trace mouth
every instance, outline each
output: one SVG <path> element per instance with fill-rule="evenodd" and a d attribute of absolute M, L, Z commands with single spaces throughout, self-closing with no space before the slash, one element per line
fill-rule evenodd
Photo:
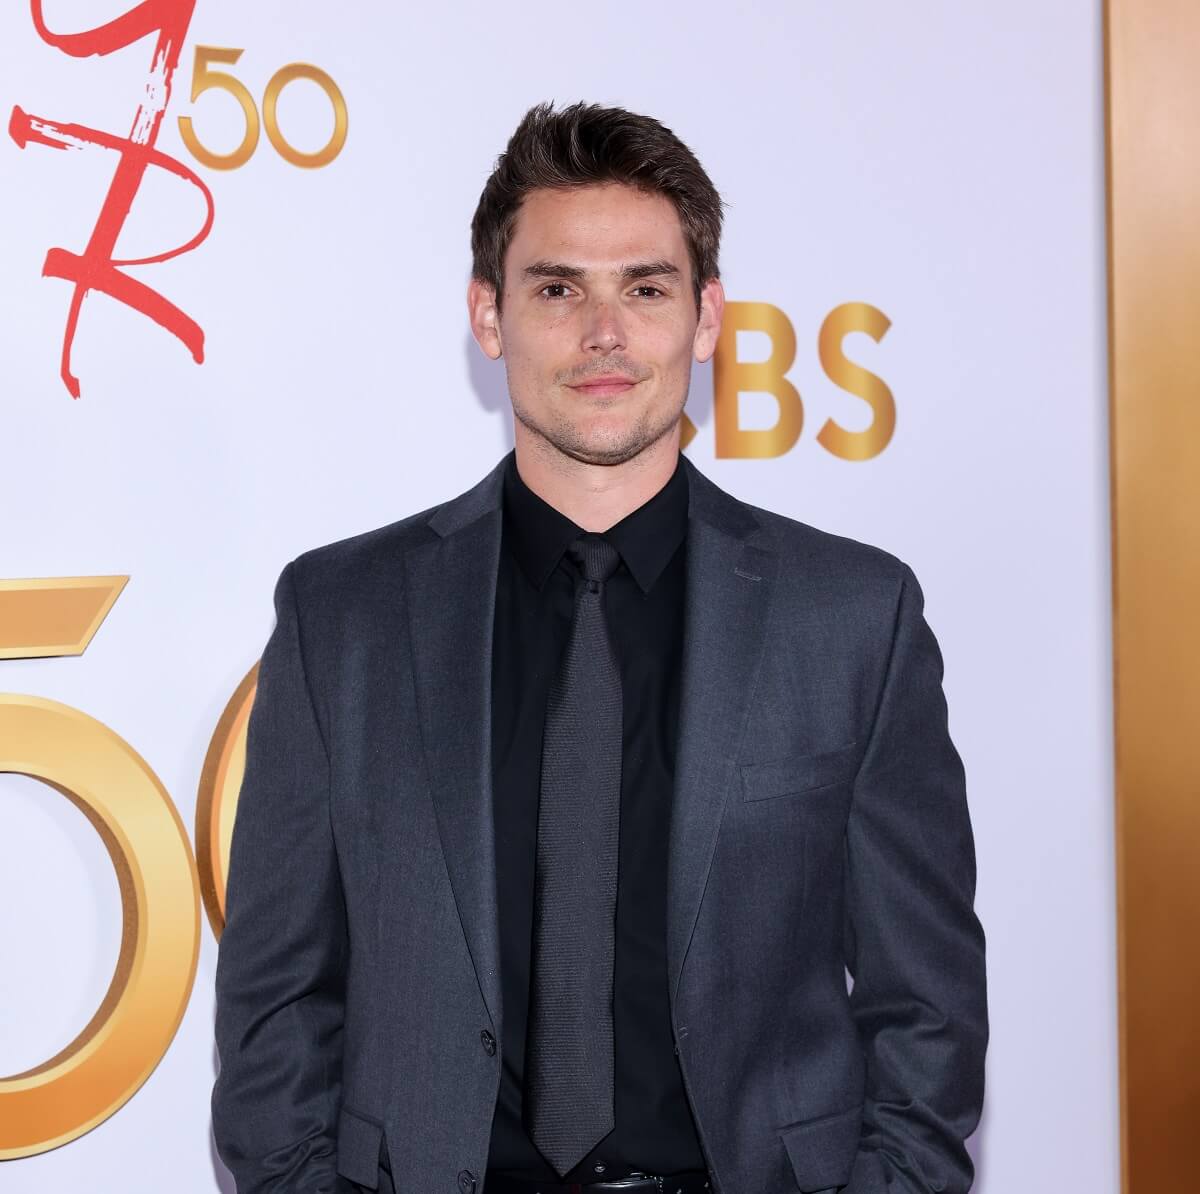
<path fill-rule="evenodd" d="M 637 380 L 626 376 L 613 374 L 588 379 L 584 382 L 568 387 L 583 396 L 594 397 L 604 397 L 615 396 L 626 392 L 638 384 Z"/>

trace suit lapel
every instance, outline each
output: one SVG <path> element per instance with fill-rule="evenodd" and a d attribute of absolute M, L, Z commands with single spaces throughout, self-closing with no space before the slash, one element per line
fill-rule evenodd
<path fill-rule="evenodd" d="M 410 550 L 405 557 L 413 664 L 423 742 L 440 838 L 455 900 L 483 998 L 496 1026 L 501 1017 L 495 855 L 490 747 L 492 647 L 495 596 L 501 536 L 502 464 L 472 490 L 437 510 L 428 523 L 437 537 Z"/>
<path fill-rule="evenodd" d="M 482 994 L 495 1025 L 501 1022 L 498 926 L 491 762 L 491 673 L 495 596 L 501 538 L 502 461 L 480 484 L 435 512 L 428 523 L 436 537 L 409 550 L 405 559 L 413 663 L 423 741 L 438 828 L 457 908 Z M 776 562 L 773 553 L 759 543 L 759 522 L 748 508 L 709 482 L 685 459 L 690 489 L 680 719 L 668 858 L 668 963 L 671 997 L 675 997 L 713 857 L 722 813 L 730 789 L 764 639 Z"/>
<path fill-rule="evenodd" d="M 680 719 L 668 860 L 668 973 L 673 1003 L 714 855 L 719 827 L 744 732 L 750 697 L 762 650 L 776 562 L 773 553 L 756 543 L 759 523 L 749 509 L 710 483 L 685 459 L 690 482 Z"/>

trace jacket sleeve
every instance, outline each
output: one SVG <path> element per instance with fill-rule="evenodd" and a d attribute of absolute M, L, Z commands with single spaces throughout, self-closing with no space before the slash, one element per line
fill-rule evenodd
<path fill-rule="evenodd" d="M 337 1190 L 335 1126 L 340 1097 L 344 975 L 347 946 L 346 916 L 330 821 L 330 764 L 305 673 L 293 564 L 284 569 L 275 591 L 277 622 L 261 660 L 257 691 L 249 722 L 246 767 L 235 820 L 226 896 L 226 925 L 221 939 L 216 978 L 216 1040 L 221 1068 L 211 1097 L 217 1151 L 234 1176 L 239 1194 L 270 1190 L 321 1194 Z"/>
<path fill-rule="evenodd" d="M 962 763 L 949 735 L 941 653 L 923 614 L 923 594 L 914 574 L 904 565 L 892 645 L 875 719 L 855 785 L 846 835 L 846 965 L 853 977 L 851 1008 L 866 1057 L 866 1094 L 862 1135 L 847 1194 L 966 1194 L 973 1180 L 973 1165 L 964 1143 L 978 1123 L 982 1108 L 987 1025 L 984 933 L 973 909 L 976 865 Z"/>

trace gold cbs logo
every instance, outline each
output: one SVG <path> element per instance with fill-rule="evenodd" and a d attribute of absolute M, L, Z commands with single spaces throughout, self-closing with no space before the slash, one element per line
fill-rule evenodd
<path fill-rule="evenodd" d="M 182 820 L 166 788 L 134 747 L 102 723 L 77 709 L 38 696 L 0 692 L 0 771 L 32 776 L 71 801 L 91 823 L 108 850 L 117 876 L 123 911 L 122 939 L 114 975 L 100 1007 L 77 1037 L 54 1057 L 23 1073 L 0 1078 L 0 1160 L 30 1156 L 69 1142 L 110 1117 L 137 1092 L 170 1046 L 190 997 L 198 960 L 201 901 L 218 940 L 224 927 L 225 891 L 234 818 L 245 765 L 247 728 L 257 683 L 257 664 L 240 682 L 218 721 L 203 765 L 197 797 L 194 856 Z M 730 302 L 714 362 L 713 424 L 717 457 L 765 458 L 783 455 L 799 441 L 804 420 L 801 396 L 786 375 L 796 356 L 796 335 L 787 315 L 769 303 Z M 0 659 L 81 655 L 129 580 L 122 576 L 0 581 Z M 818 334 L 818 359 L 830 380 L 869 403 L 874 419 L 865 431 L 847 431 L 829 418 L 815 436 L 819 445 L 842 460 L 863 461 L 878 455 L 891 440 L 895 426 L 895 401 L 886 383 L 845 357 L 841 341 L 856 330 L 880 341 L 891 323 L 881 311 L 864 303 L 846 303 L 829 312 Z M 738 395 L 751 391 L 770 393 L 778 404 L 778 418 L 770 429 L 743 429 L 738 418 Z M 772 346 L 766 361 L 737 360 L 737 331 L 765 332 Z M 196 61 L 235 61 L 238 51 L 212 52 L 203 60 L 199 48 Z M 684 444 L 693 440 L 697 428 L 685 417 Z M 249 140 L 236 153 L 253 152 Z"/>
<path fill-rule="evenodd" d="M 784 311 L 766 302 L 728 301 L 713 363 L 713 419 L 715 456 L 719 458 L 773 458 L 789 452 L 800 438 L 804 424 L 804 408 L 800 393 L 787 376 L 797 357 L 797 340 L 794 327 Z M 850 333 L 863 332 L 879 343 L 892 324 L 882 310 L 863 302 L 846 302 L 836 307 L 824 318 L 817 337 L 817 357 L 826 376 L 840 388 L 862 399 L 871 409 L 872 421 L 865 430 L 846 430 L 830 417 L 814 437 L 819 445 L 835 457 L 848 461 L 866 461 L 880 454 L 889 444 L 895 432 L 896 410 L 893 392 L 881 379 L 847 357 L 842 343 Z M 770 394 L 778 407 L 775 424 L 766 428 L 746 429 L 740 423 L 739 395 L 750 392 Z M 769 356 L 763 361 L 743 361 L 738 359 L 737 338 L 739 332 L 764 333 L 771 347 Z M 685 415 L 683 419 L 682 445 L 686 448 L 698 434 L 695 424 Z"/>

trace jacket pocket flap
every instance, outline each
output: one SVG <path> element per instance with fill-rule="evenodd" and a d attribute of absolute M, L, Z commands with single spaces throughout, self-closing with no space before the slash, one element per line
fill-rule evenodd
<path fill-rule="evenodd" d="M 861 1134 L 862 1108 L 858 1106 L 848 1111 L 796 1123 L 781 1130 L 780 1136 L 790 1159 L 799 1190 L 805 1194 L 837 1189 L 849 1181 Z"/>
<path fill-rule="evenodd" d="M 381 1124 L 344 1107 L 339 1111 L 337 1138 L 337 1173 L 351 1181 L 371 1189 L 377 1189 L 379 1182 L 379 1160 L 383 1130 Z"/>
<path fill-rule="evenodd" d="M 741 768 L 744 800 L 759 800 L 801 792 L 850 780 L 853 776 L 858 754 L 856 742 L 834 750 L 801 756 L 793 756 L 770 762 L 744 764 Z"/>

